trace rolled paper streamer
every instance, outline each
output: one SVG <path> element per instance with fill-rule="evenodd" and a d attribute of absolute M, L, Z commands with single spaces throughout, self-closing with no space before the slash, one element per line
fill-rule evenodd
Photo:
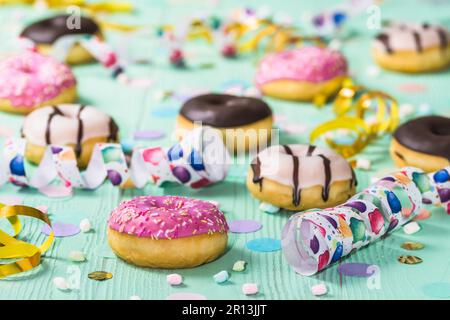
<path fill-rule="evenodd" d="M 406 167 L 397 172 L 387 176 L 351 198 L 345 203 L 336 207 L 322 210 L 314 209 L 295 214 L 289 219 L 282 232 L 282 247 L 285 258 L 297 273 L 308 276 L 317 273 L 352 252 L 373 242 L 412 220 L 420 213 L 423 203 L 440 205 L 450 214 L 450 167 L 428 174 L 416 168 Z"/>
<path fill-rule="evenodd" d="M 124 67 L 120 65 L 118 57 L 112 48 L 104 41 L 95 35 L 83 34 L 71 34 L 60 37 L 56 40 L 52 46 L 52 50 L 50 54 L 57 59 L 64 62 L 70 50 L 75 44 L 79 44 L 85 49 L 99 62 L 106 68 L 111 71 L 112 78 L 116 78 L 125 72 Z M 36 45 L 31 39 L 20 37 L 18 40 L 22 48 L 31 50 L 35 50 Z"/>
<path fill-rule="evenodd" d="M 3 157 L 0 157 L 0 186 L 8 181 L 20 187 L 28 186 L 39 189 L 51 184 L 56 180 L 60 180 L 67 187 L 94 189 L 100 186 L 106 178 L 115 186 L 123 188 L 143 188 L 149 181 L 159 185 L 165 182 L 172 182 L 182 184 L 194 188 L 199 188 L 223 180 L 226 176 L 229 164 L 229 154 L 219 133 L 210 127 L 199 127 L 187 133 L 181 141 L 167 149 L 158 146 L 154 147 L 135 149 L 131 158 L 131 165 L 129 169 L 121 144 L 103 143 L 96 145 L 86 171 L 80 172 L 73 149 L 69 147 L 52 145 L 47 147 L 43 158 L 31 177 L 26 173 L 24 158 L 26 140 L 8 140 L 3 149 Z"/>
<path fill-rule="evenodd" d="M 0 203 L 0 218 L 6 218 L 11 225 L 14 232 L 12 236 L 1 230 L 0 231 L 0 259 L 15 259 L 15 262 L 5 263 L 0 263 L 0 279 L 12 275 L 27 271 L 32 269 L 40 264 L 41 256 L 44 253 L 49 249 L 53 242 L 54 236 L 50 221 L 47 215 L 39 210 L 31 207 L 20 205 L 9 206 Z M 22 228 L 19 218 L 21 215 L 35 218 L 41 220 L 49 226 L 51 231 L 47 239 L 39 246 L 16 239 Z"/>

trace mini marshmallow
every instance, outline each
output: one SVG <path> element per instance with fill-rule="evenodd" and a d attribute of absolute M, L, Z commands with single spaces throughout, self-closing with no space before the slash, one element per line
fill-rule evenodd
<path fill-rule="evenodd" d="M 178 285 L 182 284 L 183 280 L 181 275 L 177 274 L 168 274 L 166 278 L 168 284 L 173 285 Z"/>
<path fill-rule="evenodd" d="M 404 233 L 408 234 L 409 235 L 413 234 L 419 231 L 420 231 L 421 227 L 420 226 L 417 222 L 413 221 L 405 225 L 403 228 Z"/>
<path fill-rule="evenodd" d="M 406 117 L 407 117 L 413 114 L 415 110 L 415 108 L 412 104 L 406 103 L 399 105 L 399 115 L 401 118 Z"/>
<path fill-rule="evenodd" d="M 240 272 L 244 271 L 246 267 L 247 262 L 245 261 L 240 260 L 235 262 L 232 268 L 233 271 Z"/>
<path fill-rule="evenodd" d="M 242 292 L 246 295 L 253 295 L 258 293 L 258 287 L 256 283 L 246 283 L 242 285 Z"/>
<path fill-rule="evenodd" d="M 53 280 L 53 284 L 55 285 L 57 289 L 64 291 L 69 290 L 70 288 L 68 281 L 65 278 L 61 277 L 55 277 Z"/>
<path fill-rule="evenodd" d="M 314 296 L 321 296 L 327 294 L 327 286 L 323 283 L 319 284 L 318 284 L 311 287 L 311 291 Z"/>
<path fill-rule="evenodd" d="M 91 229 L 91 225 L 90 221 L 86 218 L 86 219 L 81 220 L 79 225 L 80 229 L 83 233 L 89 232 Z"/>
<path fill-rule="evenodd" d="M 227 271 L 223 270 L 213 276 L 215 282 L 218 283 L 222 283 L 226 282 L 229 278 L 229 275 Z"/>
<path fill-rule="evenodd" d="M 267 213 L 275 213 L 279 211 L 280 209 L 280 208 L 268 203 L 262 202 L 259 207 L 259 211 L 260 210 Z"/>
<path fill-rule="evenodd" d="M 367 159 L 362 158 L 358 158 L 356 162 L 356 168 L 366 170 L 370 170 L 371 166 L 371 161 Z"/>
<path fill-rule="evenodd" d="M 71 261 L 78 262 L 82 262 L 86 260 L 86 256 L 84 252 L 80 251 L 71 251 L 69 254 L 69 258 Z"/>

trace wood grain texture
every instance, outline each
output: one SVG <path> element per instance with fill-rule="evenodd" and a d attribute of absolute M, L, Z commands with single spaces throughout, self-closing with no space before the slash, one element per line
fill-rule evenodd
<path fill-rule="evenodd" d="M 310 292 L 311 285 L 323 282 L 329 287 L 329 294 L 319 299 L 428 299 L 421 289 L 424 284 L 439 281 L 450 281 L 449 241 L 450 217 L 434 208 L 432 218 L 421 223 L 422 231 L 409 237 L 400 231 L 346 258 L 343 262 L 358 262 L 379 265 L 381 284 L 379 289 L 368 289 L 366 278 L 343 277 L 341 287 L 337 264 L 312 277 L 302 277 L 291 270 L 280 252 L 256 253 L 245 248 L 246 242 L 259 237 L 280 238 L 281 230 L 289 216 L 289 213 L 267 214 L 258 211 L 259 203 L 251 197 L 245 186 L 245 177 L 249 160 L 240 158 L 240 164 L 232 167 L 226 181 L 201 190 L 192 190 L 179 186 L 162 189 L 150 185 L 142 190 L 120 190 L 107 183 L 95 191 L 77 190 L 73 198 L 66 200 L 49 199 L 32 190 L 20 190 L 10 185 L 0 186 L 0 195 L 20 195 L 28 206 L 47 205 L 53 221 L 76 222 L 88 217 L 94 227 L 91 232 L 66 238 L 58 238 L 51 249 L 46 253 L 41 266 L 32 272 L 0 281 L 0 299 L 127 299 L 134 294 L 146 299 L 164 299 L 173 292 L 196 292 L 213 299 L 315 299 Z M 231 234 L 226 254 L 214 262 L 197 268 L 184 270 L 159 270 L 138 268 L 128 264 L 115 257 L 107 245 L 106 222 L 110 211 L 121 201 L 145 194 L 158 195 L 167 194 L 187 196 L 219 201 L 227 219 L 254 219 L 262 222 L 263 228 L 253 234 Z M 192 91 L 204 89 L 217 91 L 225 81 L 234 80 L 252 82 L 256 60 L 255 56 L 229 61 L 218 57 L 215 51 L 200 44 L 190 44 L 189 49 L 197 66 L 181 71 L 174 70 L 162 61 L 165 57 L 158 45 L 144 37 L 127 38 L 115 33 L 108 33 L 108 39 L 120 50 L 124 51 L 129 44 L 132 56 L 152 59 L 154 64 L 129 67 L 130 74 L 151 77 L 156 83 L 148 90 L 125 87 L 112 80 L 101 66 L 95 64 L 75 67 L 80 98 L 80 102 L 93 105 L 112 115 L 119 124 L 122 138 L 130 138 L 135 130 L 142 129 L 163 130 L 167 135 L 162 140 L 139 143 L 143 145 L 170 145 L 173 141 L 171 134 L 175 124 L 175 116 L 164 117 L 153 114 L 155 110 L 180 109 L 181 101 L 173 99 L 161 102 L 154 98 L 158 90 Z M 428 103 L 440 114 L 450 114 L 449 101 L 450 97 L 448 72 L 413 77 L 384 71 L 376 78 L 367 76 L 365 70 L 373 64 L 369 55 L 370 39 L 374 32 L 365 28 L 365 15 L 351 21 L 351 26 L 358 31 L 358 35 L 344 43 L 343 50 L 357 81 L 373 88 L 384 90 L 397 97 L 400 103 Z M 117 17 L 118 21 L 156 24 L 177 19 L 201 10 L 221 14 L 243 2 L 235 1 L 219 1 L 216 7 L 195 0 L 147 1 L 134 1 L 140 10 L 132 17 Z M 288 124 L 307 124 L 308 132 L 318 124 L 333 117 L 329 106 L 319 110 L 309 104 L 267 99 L 276 115 L 284 116 Z M 393 166 L 388 154 L 389 137 L 384 137 L 367 148 L 362 155 L 372 161 L 373 167 L 369 172 L 356 170 L 360 189 L 368 185 L 372 174 L 381 169 Z M 14 26 L 13 13 L 24 12 L 27 20 L 37 18 L 40 13 L 28 8 L 0 7 L 0 18 L 4 22 L 0 29 L 0 52 L 7 52 L 9 32 Z M 328 0 L 319 2 L 293 1 L 272 1 L 274 8 L 287 12 L 315 12 L 338 2 Z M 425 260 L 422 264 L 411 266 L 398 263 L 396 257 L 406 252 L 399 247 L 403 241 L 421 241 L 427 246 L 416 254 Z M 429 22 L 448 19 L 449 13 L 432 7 L 425 1 L 417 1 L 408 18 L 420 21 L 426 11 Z M 232 274 L 230 281 L 222 286 L 213 282 L 213 275 L 222 270 L 230 270 L 236 260 L 248 261 L 246 272 Z M 39 222 L 26 218 L 24 234 L 27 240 L 38 242 L 44 240 Z M 0 112 L 0 126 L 11 128 L 17 137 L 24 117 Z M 62 292 L 53 287 L 52 278 L 62 276 L 79 280 L 79 289 Z M 404 7 L 394 1 L 388 1 L 381 7 L 385 18 L 394 18 L 403 13 Z M 406 83 L 422 83 L 428 90 L 419 94 L 402 93 L 397 86 Z M 242 294 L 241 285 L 247 282 L 257 282 L 260 291 L 259 295 L 248 297 Z M 308 135 L 294 135 L 280 132 L 280 143 L 307 142 Z M 99 282 L 88 279 L 88 273 L 102 270 L 111 272 L 114 277 L 110 280 Z M 166 276 L 174 271 L 184 276 L 184 285 L 171 288 L 166 282 Z M 67 257 L 71 250 L 81 250 L 87 254 L 87 262 L 71 263 Z M 200 69 L 197 62 L 201 59 L 215 63 L 212 69 Z M 251 5 L 257 5 L 257 1 L 246 1 Z"/>

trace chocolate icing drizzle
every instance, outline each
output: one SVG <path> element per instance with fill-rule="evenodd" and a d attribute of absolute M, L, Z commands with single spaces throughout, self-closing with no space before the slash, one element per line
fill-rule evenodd
<path fill-rule="evenodd" d="M 295 206 L 299 206 L 301 202 L 301 191 L 302 191 L 299 187 L 299 174 L 300 158 L 294 154 L 291 148 L 287 145 L 282 145 L 286 153 L 292 157 L 293 164 L 292 181 L 293 188 L 292 193 L 292 202 Z M 323 167 L 325 178 L 324 184 L 322 188 L 322 198 L 324 202 L 328 201 L 329 197 L 332 175 L 331 164 L 331 160 L 322 154 L 316 155 L 321 158 L 323 162 Z M 262 185 L 263 179 L 261 176 L 261 163 L 259 157 L 256 157 L 255 161 L 251 164 L 251 168 L 253 173 L 253 183 L 258 183 L 260 187 L 260 191 L 262 191 Z M 316 149 L 316 146 L 312 145 L 309 145 L 306 153 L 306 157 L 311 157 Z M 354 172 L 352 168 L 350 168 L 352 175 L 350 182 L 350 189 L 353 185 L 357 186 L 357 181 Z"/>
<path fill-rule="evenodd" d="M 299 158 L 293 154 L 293 153 L 290 147 L 286 145 L 283 145 L 283 149 L 284 148 L 286 153 L 292 156 L 293 160 L 293 186 L 294 184 L 293 191 L 293 203 L 296 207 L 300 204 L 301 198 L 301 190 L 299 190 Z"/>
<path fill-rule="evenodd" d="M 77 117 L 78 125 L 76 145 L 74 150 L 77 157 L 79 157 L 82 153 L 82 145 L 84 134 L 84 127 L 83 120 L 81 117 L 82 112 L 85 108 L 85 105 L 79 105 L 79 109 L 77 113 Z M 53 110 L 48 116 L 45 134 L 45 140 L 48 145 L 52 144 L 51 133 L 51 127 L 52 121 L 55 116 L 60 116 L 65 117 L 66 115 L 56 106 L 52 106 Z M 109 133 L 107 139 L 108 142 L 112 142 L 117 141 L 118 135 L 118 126 L 111 116 L 109 119 Z"/>
<path fill-rule="evenodd" d="M 19 36 L 27 38 L 38 44 L 53 44 L 56 40 L 65 35 L 84 34 L 95 34 L 100 32 L 100 28 L 92 19 L 82 16 L 80 18 L 80 28 L 74 28 L 70 29 L 67 25 L 67 20 L 73 18 L 69 15 L 59 15 L 38 21 L 26 27 Z"/>
<path fill-rule="evenodd" d="M 204 125 L 208 125 L 221 128 L 227 128 L 245 125 L 264 119 L 272 115 L 272 111 L 266 103 L 260 99 L 248 97 L 243 97 L 224 94 L 206 94 L 194 97 L 185 102 L 180 111 L 182 116 L 191 121 L 201 121 Z"/>
<path fill-rule="evenodd" d="M 448 44 L 448 36 L 446 31 L 442 27 L 436 26 L 432 26 L 428 23 L 424 23 L 420 26 L 425 30 L 432 28 L 438 34 L 440 42 L 440 48 L 443 49 L 447 48 Z M 422 44 L 422 40 L 421 35 L 418 31 L 413 29 L 409 26 L 405 24 L 401 24 L 398 29 L 403 32 L 411 32 L 413 36 L 417 52 L 422 52 L 424 49 Z M 386 31 L 376 36 L 376 37 L 384 46 L 388 54 L 392 54 L 395 50 L 391 47 L 390 42 L 389 31 Z"/>
<path fill-rule="evenodd" d="M 428 116 L 417 118 L 405 123 L 396 129 L 393 135 L 398 142 L 405 147 L 415 151 L 445 158 L 450 160 L 450 118 L 439 116 Z"/>
<path fill-rule="evenodd" d="M 260 188 L 260 191 L 262 191 L 262 183 L 263 179 L 260 175 L 261 171 L 260 166 L 261 168 L 261 163 L 259 157 L 256 157 L 256 163 L 252 163 L 251 166 L 253 173 L 253 183 L 258 183 Z"/>

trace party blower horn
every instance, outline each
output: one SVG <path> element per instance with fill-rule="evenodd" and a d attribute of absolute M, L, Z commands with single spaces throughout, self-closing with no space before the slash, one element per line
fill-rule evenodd
<path fill-rule="evenodd" d="M 41 189 L 51 184 L 56 180 L 61 180 L 66 187 L 73 188 L 96 189 L 107 179 L 115 186 L 123 188 L 142 188 L 150 181 L 160 186 L 166 182 L 171 182 L 186 185 L 193 188 L 199 188 L 222 180 L 226 177 L 229 165 L 229 155 L 221 136 L 215 129 L 206 126 L 197 128 L 186 133 L 182 140 L 169 148 L 156 147 L 140 148 L 133 150 L 131 165 L 129 169 L 124 153 L 120 144 L 108 143 L 101 143 L 96 145 L 86 171 L 80 173 L 73 148 L 65 146 L 52 145 L 47 147 L 44 157 L 38 167 L 34 170 L 34 174 L 30 178 L 25 167 L 24 156 L 26 144 L 25 140 L 8 140 L 3 149 L 3 154 L 0 158 L 0 186 L 8 181 L 21 187 L 30 187 Z"/>
<path fill-rule="evenodd" d="M 284 255 L 288 262 L 298 274 L 309 276 L 317 273 L 353 251 L 372 243 L 413 219 L 422 210 L 422 203 L 439 205 L 444 207 L 446 211 L 450 214 L 450 167 L 428 174 L 417 168 L 405 167 L 398 172 L 387 176 L 351 198 L 345 203 L 339 206 L 322 210 L 315 209 L 295 214 L 289 219 L 282 232 L 282 246 Z"/>

